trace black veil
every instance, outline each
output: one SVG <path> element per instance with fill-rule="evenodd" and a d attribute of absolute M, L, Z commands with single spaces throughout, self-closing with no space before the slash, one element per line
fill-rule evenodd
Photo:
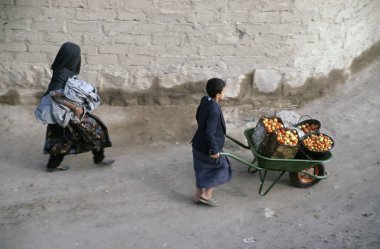
<path fill-rule="evenodd" d="M 79 46 L 75 44 L 70 42 L 65 42 L 60 48 L 51 67 L 53 71 L 53 75 L 49 84 L 47 92 L 64 88 L 67 79 L 75 75 L 79 74 L 81 66 L 81 50 Z"/>

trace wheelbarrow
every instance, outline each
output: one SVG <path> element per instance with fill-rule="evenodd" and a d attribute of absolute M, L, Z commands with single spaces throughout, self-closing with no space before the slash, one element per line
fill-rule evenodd
<path fill-rule="evenodd" d="M 248 166 L 248 172 L 253 174 L 259 172 L 260 184 L 259 195 L 264 196 L 268 193 L 286 172 L 289 172 L 289 177 L 292 184 L 297 187 L 306 188 L 314 185 L 319 182 L 319 181 L 328 177 L 328 173 L 324 167 L 324 163 L 332 159 L 332 153 L 328 151 L 320 158 L 318 160 L 314 160 L 305 155 L 305 159 L 282 159 L 266 157 L 258 153 L 251 140 L 254 128 L 249 128 L 244 131 L 244 134 L 248 142 L 248 146 L 242 143 L 230 136 L 226 135 L 227 138 L 241 147 L 250 150 L 254 156 L 254 160 L 250 162 L 235 155 L 227 152 L 222 152 L 220 154 L 234 159 Z M 278 171 L 280 173 L 265 191 L 263 189 L 268 171 Z"/>

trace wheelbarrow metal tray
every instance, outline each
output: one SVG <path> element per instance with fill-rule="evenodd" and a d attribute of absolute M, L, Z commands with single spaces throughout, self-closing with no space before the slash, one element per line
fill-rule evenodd
<path fill-rule="evenodd" d="M 331 152 L 327 152 L 322 159 L 318 160 L 293 159 L 285 159 L 271 158 L 265 157 L 256 152 L 254 148 L 252 146 L 252 150 L 258 162 L 258 166 L 261 168 L 269 170 L 282 171 L 293 172 L 297 173 L 309 168 L 318 163 L 323 163 L 328 161 L 331 160 L 332 156 Z"/>

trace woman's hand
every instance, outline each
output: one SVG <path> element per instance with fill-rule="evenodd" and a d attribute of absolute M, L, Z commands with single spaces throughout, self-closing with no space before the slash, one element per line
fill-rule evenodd
<path fill-rule="evenodd" d="M 51 91 L 50 94 L 52 98 L 56 101 L 60 103 L 63 103 L 65 99 L 66 99 L 64 94 L 60 91 L 59 90 L 57 91 Z"/>
<path fill-rule="evenodd" d="M 75 115 L 79 118 L 81 118 L 84 112 L 83 107 L 77 106 L 74 108 L 74 111 Z"/>
<path fill-rule="evenodd" d="M 220 153 L 215 154 L 211 155 L 210 156 L 210 157 L 215 159 L 220 157 Z"/>
<path fill-rule="evenodd" d="M 80 118 L 82 117 L 84 112 L 84 108 L 80 106 L 74 105 L 76 104 L 69 102 L 61 90 L 57 90 L 55 91 L 51 91 L 50 94 L 54 100 L 62 104 L 72 110 L 77 117 Z"/>

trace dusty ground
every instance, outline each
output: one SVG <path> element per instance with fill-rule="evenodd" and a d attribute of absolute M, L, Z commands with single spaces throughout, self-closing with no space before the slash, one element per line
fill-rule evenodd
<path fill-rule="evenodd" d="M 287 174 L 265 198 L 258 195 L 259 183 L 258 175 L 246 175 L 246 167 L 233 160 L 234 179 L 217 189 L 216 194 L 222 205 L 215 208 L 194 205 L 191 201 L 194 185 L 190 140 L 195 128 L 194 115 L 196 106 L 176 107 L 145 107 L 127 108 L 102 106 L 97 112 L 109 126 L 114 146 L 106 151 L 108 156 L 117 159 L 112 167 L 99 167 L 92 164 L 90 154 L 66 157 L 64 164 L 72 166 L 69 171 L 56 173 L 45 173 L 44 168 L 48 157 L 41 154 L 45 128 L 32 117 L 33 107 L 0 106 L 0 249 L 137 248 L 226 248 L 380 248 L 380 190 L 380 160 L 379 156 L 380 132 L 380 64 L 379 62 L 351 76 L 347 83 L 338 87 L 336 91 L 295 110 L 300 113 L 308 114 L 322 122 L 322 130 L 334 138 L 336 145 L 333 151 L 334 159 L 325 166 L 331 176 L 311 188 L 301 189 L 290 186 Z M 248 121 L 273 110 L 267 109 L 253 110 L 249 105 L 224 109 L 228 125 L 228 133 L 242 140 L 243 130 L 254 123 Z M 251 160 L 250 152 L 228 143 L 225 149 Z M 274 178 L 276 173 L 272 172 L 269 177 Z"/>

